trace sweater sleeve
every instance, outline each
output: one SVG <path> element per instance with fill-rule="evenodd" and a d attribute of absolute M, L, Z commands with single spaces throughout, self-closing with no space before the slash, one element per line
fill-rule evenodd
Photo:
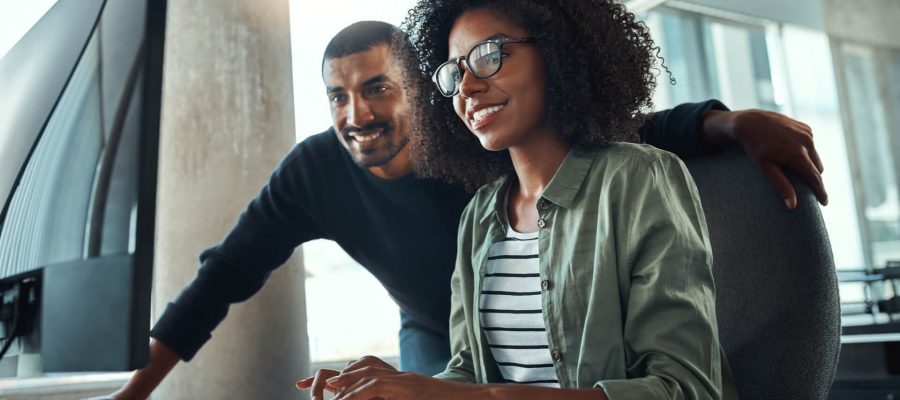
<path fill-rule="evenodd" d="M 261 288 L 271 272 L 289 259 L 296 246 L 306 241 L 323 237 L 323 233 L 304 207 L 314 187 L 311 176 L 303 168 L 301 153 L 307 152 L 301 143 L 285 158 L 258 195 L 241 214 L 236 224 L 221 243 L 202 252 L 200 256 L 200 265 L 197 275 L 167 307 L 149 334 L 164 343 L 179 355 L 182 360 L 189 361 L 210 337 L 213 329 L 225 318 L 230 304 L 246 300 Z"/>
<path fill-rule="evenodd" d="M 710 100 L 699 103 L 687 103 L 681 104 L 671 109 L 655 112 L 639 130 L 642 142 L 673 153 L 683 158 L 704 155 L 715 154 L 719 149 L 705 141 L 702 132 L 703 117 L 707 111 L 713 110 L 730 111 L 725 105 L 717 100 Z"/>

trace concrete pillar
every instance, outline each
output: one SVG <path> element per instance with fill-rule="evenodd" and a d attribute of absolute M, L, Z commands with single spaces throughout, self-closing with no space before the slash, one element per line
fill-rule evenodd
<path fill-rule="evenodd" d="M 168 0 L 168 9 L 162 111 L 153 310 L 155 320 L 166 305 L 196 275 L 198 252 L 220 241 L 295 141 L 292 88 L 288 0 Z M 226 320 L 213 332 L 213 337 L 190 363 L 181 363 L 154 393 L 153 399 L 298 399 L 292 382 L 308 373 L 309 353 L 306 327 L 304 280 L 299 249 L 291 261 L 273 274 L 262 291 L 248 301 L 232 307 Z"/>
<path fill-rule="evenodd" d="M 900 49 L 900 43 L 897 39 L 900 35 L 900 2 L 893 0 L 856 0 L 852 1 L 834 0 L 822 0 L 823 6 L 826 32 L 832 37 L 865 44 L 895 49 Z"/>

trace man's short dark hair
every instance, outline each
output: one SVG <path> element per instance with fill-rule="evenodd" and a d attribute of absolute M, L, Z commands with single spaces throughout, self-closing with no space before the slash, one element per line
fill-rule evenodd
<path fill-rule="evenodd" d="M 389 23 L 378 21 L 359 21 L 348 26 L 335 35 L 328 44 L 325 50 L 322 62 L 322 70 L 324 70 L 325 63 L 329 60 L 365 51 L 379 45 L 385 44 L 391 46 L 396 35 L 403 35 L 402 31 L 397 27 Z"/>

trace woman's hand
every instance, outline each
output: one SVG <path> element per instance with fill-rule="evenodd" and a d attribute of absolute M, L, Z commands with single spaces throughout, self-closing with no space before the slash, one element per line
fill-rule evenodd
<path fill-rule="evenodd" d="M 335 388 L 340 394 L 333 400 L 369 400 L 373 399 L 388 400 L 422 399 L 443 400 L 485 398 L 491 387 L 484 385 L 467 384 L 447 381 L 412 373 L 401 372 L 391 368 L 382 368 L 375 366 L 367 366 L 348 372 L 343 372 L 339 375 L 327 380 L 327 384 Z"/>
<path fill-rule="evenodd" d="M 368 356 L 351 363 L 342 371 L 322 369 L 316 372 L 315 376 L 298 381 L 296 385 L 299 390 L 310 389 L 313 400 L 324 400 L 323 391 L 328 391 L 336 394 L 333 400 L 407 400 L 414 399 L 447 400 L 491 399 L 504 400 L 543 400 L 551 398 L 563 398 L 571 400 L 607 400 L 606 394 L 600 389 L 561 389 L 509 384 L 475 384 L 454 382 L 400 371 L 376 357 Z"/>
<path fill-rule="evenodd" d="M 345 369 L 339 372 L 334 370 L 322 369 L 316 372 L 315 376 L 298 381 L 296 385 L 299 390 L 311 389 L 311 399 L 322 400 L 324 391 L 336 393 L 334 400 L 365 399 L 374 399 L 388 400 L 401 399 L 427 399 L 442 400 L 481 398 L 485 396 L 478 396 L 489 390 L 488 386 L 456 383 L 411 373 L 400 372 L 390 365 L 376 357 L 367 356 L 349 364 Z"/>
<path fill-rule="evenodd" d="M 541 387 L 518 384 L 476 384 L 453 382 L 411 373 L 400 372 L 392 368 L 364 367 L 351 372 L 343 373 L 328 380 L 328 385 L 336 388 L 340 394 L 333 400 L 416 400 L 420 399 L 441 400 L 493 399 L 498 400 L 537 400 L 556 399 L 579 400 L 608 400 L 605 392 L 599 388 L 581 389 L 565 389 Z"/>
<path fill-rule="evenodd" d="M 324 400 L 324 391 L 335 392 L 335 388 L 326 385 L 326 380 L 340 374 L 339 371 L 328 369 L 320 369 L 315 372 L 314 376 L 306 378 L 296 382 L 295 385 L 298 390 L 305 390 L 309 389 L 311 393 L 310 396 L 311 400 Z"/>
<path fill-rule="evenodd" d="M 337 371 L 329 369 L 321 369 L 317 371 L 313 377 L 309 377 L 299 381 L 295 385 L 300 390 L 310 389 L 312 400 L 324 400 L 324 391 L 328 391 L 334 393 L 339 393 L 340 388 L 330 384 L 329 380 L 343 374 L 366 368 L 376 368 L 380 370 L 391 371 L 397 372 L 397 370 L 387 363 L 376 357 L 370 356 L 366 356 L 358 360 L 351 362 L 341 371 Z"/>

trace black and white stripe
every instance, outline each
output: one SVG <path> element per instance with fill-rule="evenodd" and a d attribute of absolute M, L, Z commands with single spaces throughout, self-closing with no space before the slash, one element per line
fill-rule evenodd
<path fill-rule="evenodd" d="M 522 234 L 510 229 L 505 239 L 492 245 L 488 257 L 487 268 L 481 290 L 479 308 L 482 327 L 493 355 L 505 380 L 511 383 L 521 383 L 552 387 L 560 387 L 549 351 L 543 316 L 538 253 L 538 232 Z"/>

